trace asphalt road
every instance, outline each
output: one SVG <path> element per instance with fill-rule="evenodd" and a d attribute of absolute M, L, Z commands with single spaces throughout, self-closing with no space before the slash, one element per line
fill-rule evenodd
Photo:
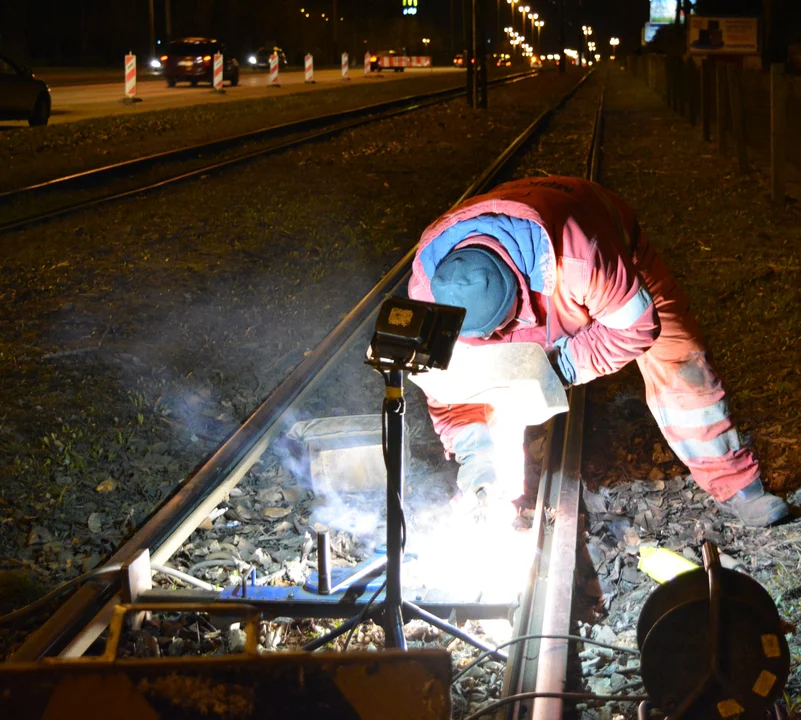
<path fill-rule="evenodd" d="M 51 85 L 52 109 L 51 124 L 71 122 L 78 120 L 210 103 L 221 103 L 263 97 L 267 94 L 287 94 L 311 91 L 345 85 L 338 69 L 315 71 L 315 84 L 306 84 L 303 71 L 286 71 L 279 75 L 279 87 L 268 86 L 268 74 L 243 70 L 238 87 L 230 87 L 226 82 L 224 94 L 214 93 L 208 83 L 193 87 L 187 84 L 180 84 L 174 88 L 168 88 L 163 78 L 145 77 L 137 83 L 137 98 L 142 100 L 133 104 L 123 103 L 124 87 L 121 76 L 118 82 L 96 82 L 99 76 L 93 71 L 87 71 L 83 79 L 78 72 L 60 75 L 58 79 L 72 78 L 75 84 L 61 85 L 57 82 Z M 361 68 L 351 69 L 349 83 L 384 82 L 420 75 L 464 72 L 450 67 L 429 69 L 406 69 L 404 73 L 387 72 L 365 76 Z M 47 73 L 37 74 L 47 82 Z"/>

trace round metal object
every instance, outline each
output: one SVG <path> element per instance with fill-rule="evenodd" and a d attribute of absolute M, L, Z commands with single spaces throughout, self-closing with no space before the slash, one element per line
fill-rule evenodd
<path fill-rule="evenodd" d="M 682 574 L 654 591 L 644 605 L 638 623 L 637 638 L 641 653 L 642 679 L 651 702 L 672 717 L 690 720 L 762 717 L 782 691 L 789 673 L 790 657 L 778 612 L 769 594 L 759 583 L 744 574 L 718 566 L 709 572 L 699 569 Z M 717 572 L 718 635 L 716 653 L 710 598 L 711 572 Z"/>

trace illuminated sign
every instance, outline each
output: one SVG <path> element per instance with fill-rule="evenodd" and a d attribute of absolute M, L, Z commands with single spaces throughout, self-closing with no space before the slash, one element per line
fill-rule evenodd
<path fill-rule="evenodd" d="M 403 15 L 417 15 L 417 10 L 418 0 L 402 0 L 403 10 L 402 9 Z"/>
<path fill-rule="evenodd" d="M 657 31 L 662 27 L 666 27 L 666 24 L 649 22 L 644 25 L 642 43 L 644 45 L 649 42 L 653 41 Z"/>
<path fill-rule="evenodd" d="M 675 0 L 650 0 L 650 22 L 660 24 L 668 24 L 675 21 L 676 4 Z"/>

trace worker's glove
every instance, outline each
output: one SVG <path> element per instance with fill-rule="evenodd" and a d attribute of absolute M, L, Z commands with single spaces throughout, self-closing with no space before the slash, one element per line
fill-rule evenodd
<path fill-rule="evenodd" d="M 554 347 L 545 352 L 551 365 L 561 382 L 564 389 L 571 387 L 576 381 L 576 371 L 566 345 L 568 338 L 562 338 L 554 343 Z"/>
<path fill-rule="evenodd" d="M 453 440 L 453 446 L 456 459 L 460 466 L 457 476 L 457 484 L 463 496 L 468 497 L 497 484 L 497 477 L 494 464 L 494 445 L 487 425 L 483 423 L 474 423 L 464 427 Z"/>

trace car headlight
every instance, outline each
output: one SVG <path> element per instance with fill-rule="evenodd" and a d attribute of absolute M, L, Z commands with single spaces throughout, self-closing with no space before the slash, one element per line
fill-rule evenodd
<path fill-rule="evenodd" d="M 162 67 L 162 65 L 159 59 L 153 58 L 150 62 L 151 69 L 152 68 L 157 69 Z"/>
<path fill-rule="evenodd" d="M 258 64 L 257 63 L 257 59 L 256 56 L 252 55 L 248 57 L 248 60 L 249 64 L 254 65 Z"/>

